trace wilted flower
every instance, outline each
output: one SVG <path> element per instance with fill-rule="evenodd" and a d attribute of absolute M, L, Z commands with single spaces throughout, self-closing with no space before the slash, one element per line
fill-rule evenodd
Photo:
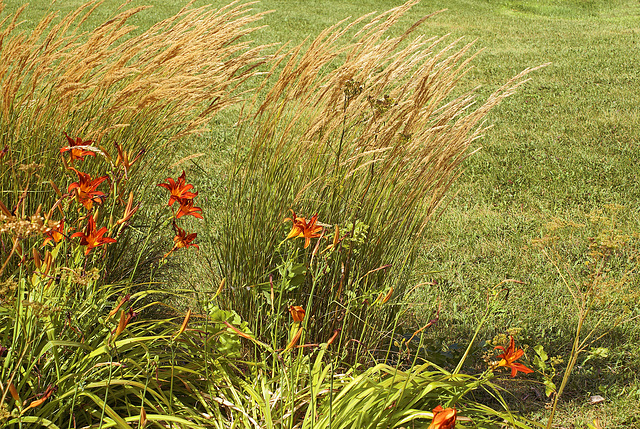
<path fill-rule="evenodd" d="M 108 237 L 104 237 L 104 235 L 107 231 L 107 227 L 103 227 L 96 231 L 95 221 L 92 216 L 88 216 L 88 221 L 87 226 L 84 232 L 79 232 L 75 233 L 70 237 L 80 237 L 81 239 L 80 245 L 86 245 L 85 255 L 88 255 L 93 248 L 103 245 L 116 242 L 115 239 Z"/>
<path fill-rule="evenodd" d="M 192 199 L 196 197 L 198 193 L 196 192 L 194 193 L 189 191 L 194 187 L 190 184 L 186 184 L 186 173 L 183 171 L 181 176 L 179 176 L 177 182 L 171 178 L 167 178 L 168 183 L 161 183 L 157 185 L 166 189 L 170 191 L 171 195 L 168 204 L 170 207 L 175 201 L 181 202 L 181 200 L 187 200 Z"/>
<path fill-rule="evenodd" d="M 68 190 L 69 192 L 74 191 L 77 199 L 87 210 L 91 210 L 94 202 L 100 204 L 102 203 L 102 199 L 106 197 L 106 195 L 96 189 L 101 183 L 107 180 L 107 176 L 105 176 L 92 180 L 89 174 L 84 173 L 77 170 L 73 169 L 77 174 L 79 178 L 79 182 L 74 182 L 70 184 Z"/>
<path fill-rule="evenodd" d="M 76 140 L 72 139 L 65 131 L 65 135 L 68 141 L 69 145 L 68 147 L 64 147 L 60 149 L 60 153 L 70 151 L 71 159 L 73 161 L 80 160 L 78 161 L 83 161 L 85 156 L 95 156 L 94 152 L 87 150 L 80 146 L 89 146 L 94 142 L 90 140 L 84 142 L 79 136 Z"/>
<path fill-rule="evenodd" d="M 498 367 L 502 366 L 511 369 L 511 376 L 515 377 L 518 371 L 526 373 L 531 373 L 535 371 L 527 367 L 520 363 L 514 362 L 518 359 L 523 356 L 524 352 L 522 349 L 516 349 L 514 343 L 514 339 L 511 335 L 510 339 L 510 343 L 509 347 L 505 351 L 505 348 L 501 346 L 496 346 L 495 349 L 500 349 L 504 352 L 496 357 L 501 358 L 497 365 Z"/>
<path fill-rule="evenodd" d="M 457 415 L 457 411 L 453 408 L 448 408 L 444 409 L 439 405 L 432 410 L 434 415 L 432 421 L 428 428 L 429 429 L 452 429 L 455 427 Z"/>

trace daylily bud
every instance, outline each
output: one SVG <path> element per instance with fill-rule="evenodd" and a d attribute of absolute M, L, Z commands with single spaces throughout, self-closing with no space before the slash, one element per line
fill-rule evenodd
<path fill-rule="evenodd" d="M 338 329 L 336 330 L 334 330 L 333 334 L 327 342 L 327 345 L 331 345 L 334 342 L 338 336 L 340 332 L 340 330 Z"/>
<path fill-rule="evenodd" d="M 147 417 L 146 412 L 143 406 L 141 406 L 140 415 L 139 428 L 143 428 L 146 426 L 147 422 Z"/>
<path fill-rule="evenodd" d="M 42 263 L 39 252 L 38 251 L 36 248 L 33 248 L 33 255 L 34 263 L 36 267 L 39 271 L 41 271 Z"/>
<path fill-rule="evenodd" d="M 9 391 L 11 395 L 15 401 L 18 406 L 21 406 L 22 403 L 16 388 L 13 383 L 9 383 Z"/>
<path fill-rule="evenodd" d="M 175 339 L 179 336 L 186 330 L 191 314 L 191 309 L 189 308 L 184 319 L 182 324 L 180 328 L 176 334 L 174 338 Z"/>
<path fill-rule="evenodd" d="M 296 346 L 300 338 L 304 328 L 301 326 L 297 331 L 290 342 L 289 343 L 286 348 L 285 351 L 289 350 Z"/>

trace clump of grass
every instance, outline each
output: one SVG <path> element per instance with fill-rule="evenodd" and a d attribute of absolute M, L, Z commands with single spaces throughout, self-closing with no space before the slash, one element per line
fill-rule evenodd
<path fill-rule="evenodd" d="M 263 332 L 262 321 L 282 317 L 285 304 L 305 305 L 312 317 L 311 336 L 316 341 L 330 337 L 334 329 L 342 329 L 345 340 L 358 339 L 359 344 L 374 348 L 380 343 L 381 335 L 401 313 L 392 304 L 403 297 L 418 245 L 428 223 L 437 214 L 473 143 L 485 130 L 483 119 L 490 110 L 519 87 L 532 69 L 527 69 L 502 86 L 484 102 L 477 105 L 473 93 L 455 94 L 456 83 L 471 67 L 473 43 L 445 42 L 445 38 L 425 38 L 413 34 L 428 17 L 424 17 L 396 38 L 386 34 L 417 1 L 410 1 L 389 11 L 332 26 L 311 42 L 280 52 L 271 72 L 274 80 L 265 80 L 258 96 L 245 110 L 247 119 L 228 178 L 223 218 L 215 242 L 220 274 L 228 280 L 227 295 L 233 308 L 255 322 L 255 332 Z M 317 212 L 317 221 L 325 226 L 323 237 L 307 250 L 282 242 L 288 231 L 283 222 L 290 209 L 307 219 Z M 392 300 L 386 305 L 371 306 L 381 294 Z"/>

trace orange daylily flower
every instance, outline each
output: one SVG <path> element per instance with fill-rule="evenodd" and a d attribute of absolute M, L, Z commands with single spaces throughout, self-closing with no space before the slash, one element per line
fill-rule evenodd
<path fill-rule="evenodd" d="M 107 227 L 103 227 L 96 231 L 95 221 L 92 216 L 88 216 L 88 221 L 87 226 L 84 232 L 78 232 L 71 235 L 71 237 L 80 237 L 81 239 L 80 245 L 86 245 L 85 255 L 88 255 L 93 248 L 106 244 L 115 243 L 115 239 L 108 237 L 104 237 L 104 235 L 107 231 Z"/>
<path fill-rule="evenodd" d="M 179 199 L 180 207 L 176 215 L 176 220 L 183 216 L 191 215 L 199 219 L 203 219 L 202 213 L 202 209 L 198 207 L 194 207 L 194 203 L 192 199 Z"/>
<path fill-rule="evenodd" d="M 317 214 L 313 215 L 308 223 L 304 217 L 298 217 L 294 211 L 290 209 L 292 213 L 292 218 L 286 218 L 285 221 L 292 221 L 293 225 L 291 230 L 286 239 L 301 237 L 305 237 L 305 242 L 304 249 L 309 246 L 311 238 L 316 238 L 321 236 L 320 232 L 323 230 L 323 226 L 317 225 Z"/>
<path fill-rule="evenodd" d="M 181 176 L 179 176 L 177 182 L 171 178 L 167 178 L 168 183 L 162 183 L 157 185 L 166 189 L 170 191 L 171 195 L 168 204 L 169 207 L 175 202 L 181 202 L 181 200 L 187 200 L 195 198 L 198 194 L 197 192 L 189 192 L 194 186 L 190 184 L 186 184 L 186 173 L 183 171 Z"/>
<path fill-rule="evenodd" d="M 518 359 L 523 356 L 524 350 L 520 349 L 516 349 L 514 343 L 514 339 L 511 335 L 510 339 L 510 343 L 509 347 L 505 351 L 505 348 L 501 346 L 496 346 L 495 349 L 500 349 L 504 352 L 496 357 L 501 358 L 497 365 L 502 367 L 511 368 L 511 376 L 515 377 L 518 371 L 526 373 L 531 373 L 535 371 L 527 367 L 520 363 L 514 362 Z"/>
<path fill-rule="evenodd" d="M 294 322 L 302 322 L 304 319 L 306 313 L 302 306 L 289 306 L 289 310 Z"/>
<path fill-rule="evenodd" d="M 75 189 L 75 194 L 78 201 L 80 203 L 88 210 L 92 209 L 94 203 L 101 204 L 106 195 L 96 189 L 101 183 L 108 179 L 106 175 L 92 180 L 89 174 L 84 173 L 72 168 L 77 174 L 80 181 L 71 183 L 68 188 L 69 193 L 70 192 Z"/>
<path fill-rule="evenodd" d="M 182 229 L 176 226 L 177 234 L 174 238 L 174 248 L 178 249 L 181 248 L 187 248 L 192 246 L 199 249 L 198 245 L 194 243 L 190 243 L 197 237 L 197 233 L 188 234 Z"/>
<path fill-rule="evenodd" d="M 64 230 L 64 219 L 62 219 L 59 224 L 58 228 L 53 228 L 49 231 L 45 233 L 46 237 L 42 245 L 42 247 L 49 243 L 53 241 L 54 245 L 58 243 L 65 237 Z"/>
<path fill-rule="evenodd" d="M 455 427 L 457 415 L 457 412 L 455 408 L 450 408 L 444 409 L 439 405 L 433 409 L 433 419 L 428 429 L 452 429 Z"/>
<path fill-rule="evenodd" d="M 77 161 L 75 160 L 83 161 L 85 156 L 96 156 L 94 152 L 81 148 L 74 148 L 80 146 L 88 146 L 94 143 L 92 140 L 84 141 L 79 137 L 76 140 L 72 139 L 65 131 L 65 135 L 68 141 L 69 145 L 68 147 L 64 147 L 60 149 L 60 153 L 70 151 L 71 161 Z"/>
<path fill-rule="evenodd" d="M 172 249 L 168 253 L 164 255 L 165 259 L 167 257 L 174 251 L 181 248 L 195 247 L 199 250 L 199 245 L 191 242 L 197 237 L 197 233 L 188 234 L 181 228 L 174 224 L 174 229 L 176 230 L 176 234 L 174 238 L 174 245 Z"/>

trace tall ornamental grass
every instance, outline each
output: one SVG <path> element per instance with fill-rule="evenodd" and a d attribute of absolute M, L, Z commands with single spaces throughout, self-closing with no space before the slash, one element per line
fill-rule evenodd
<path fill-rule="evenodd" d="M 30 32 L 21 28 L 21 17 L 27 5 L 0 19 L 0 199 L 12 212 L 24 199 L 23 212 L 31 216 L 40 204 L 47 212 L 78 176 L 68 167 L 80 167 L 60 151 L 71 143 L 65 135 L 92 153 L 82 164 L 83 172 L 95 177 L 109 175 L 109 183 L 124 181 L 134 194 L 134 202 L 153 202 L 152 188 L 158 178 L 165 179 L 177 142 L 207 127 L 213 116 L 237 102 L 242 93 L 241 87 L 263 60 L 259 47 L 252 47 L 249 38 L 261 16 L 250 12 L 250 5 L 233 2 L 219 9 L 186 7 L 176 14 L 144 31 L 138 31 L 130 22 L 133 17 L 145 12 L 146 7 L 122 8 L 103 24 L 91 29 L 86 21 L 102 1 L 91 1 L 60 19 L 55 12 L 47 15 Z M 144 232 L 139 231 L 135 239 L 127 241 L 129 254 L 142 251 Z M 124 252 L 110 252 L 114 257 L 110 264 L 115 266 Z M 120 194 L 121 187 L 115 190 L 122 205 L 128 194 Z M 120 266 L 121 276 L 131 270 Z M 143 204 L 141 214 L 150 207 Z M 0 12 L 5 5 L 0 1 Z"/>
<path fill-rule="evenodd" d="M 311 317 L 308 328 L 312 341 L 327 340 L 337 329 L 342 331 L 341 339 L 361 351 L 374 350 L 402 312 L 401 302 L 412 285 L 411 272 L 417 250 L 429 224 L 446 201 L 446 196 L 472 146 L 485 129 L 483 121 L 489 111 L 526 81 L 527 68 L 479 104 L 473 93 L 454 91 L 475 56 L 471 43 L 419 35 L 419 27 L 430 18 L 426 16 L 395 37 L 390 34 L 404 14 L 418 2 L 413 0 L 386 12 L 336 24 L 311 41 L 281 52 L 253 101 L 245 107 L 245 119 L 226 181 L 221 224 L 213 237 L 220 274 L 227 282 L 226 293 L 231 307 L 252 323 L 255 331 L 268 337 L 282 321 L 287 305 L 302 305 Z M 284 241 L 300 235 L 311 240 Z M 308 231 L 294 229 L 302 220 Z"/>

